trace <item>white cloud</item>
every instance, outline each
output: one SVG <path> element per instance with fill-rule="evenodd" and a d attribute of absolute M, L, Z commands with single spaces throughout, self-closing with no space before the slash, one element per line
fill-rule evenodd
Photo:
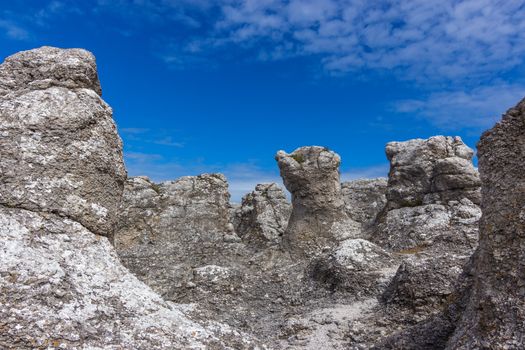
<path fill-rule="evenodd" d="M 5 31 L 5 35 L 10 38 L 16 40 L 25 40 L 29 38 L 29 34 L 28 31 L 10 21 L 0 19 L 0 29 L 2 29 Z"/>
<path fill-rule="evenodd" d="M 351 168 L 348 170 L 341 173 L 341 180 L 342 182 L 355 180 L 360 179 L 370 179 L 382 177 L 387 177 L 389 170 L 389 166 L 388 162 L 383 164 L 373 165 L 372 166 L 356 168 Z"/>
<path fill-rule="evenodd" d="M 462 128 L 469 128 L 478 130 L 492 126 L 497 121 L 500 119 L 501 114 L 514 105 L 525 96 L 525 86 L 501 83 L 488 87 L 483 86 L 469 90 L 457 90 L 440 92 L 430 94 L 426 99 L 417 99 L 405 100 L 397 102 L 394 107 L 395 111 L 414 115 L 428 119 L 434 124 L 446 130 L 452 130 Z"/>

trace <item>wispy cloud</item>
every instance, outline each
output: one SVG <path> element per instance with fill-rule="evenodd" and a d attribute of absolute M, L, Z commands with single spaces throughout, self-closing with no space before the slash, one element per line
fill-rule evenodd
<path fill-rule="evenodd" d="M 492 125 L 500 119 L 501 114 L 525 96 L 525 86 L 502 83 L 487 87 L 483 86 L 469 90 L 456 90 L 432 93 L 423 99 L 414 99 L 399 101 L 394 105 L 394 110 L 401 113 L 405 113 L 428 119 L 436 125 L 445 130 L 451 130 L 463 128 L 477 130 L 486 128 Z"/>
<path fill-rule="evenodd" d="M 521 14 L 525 9 L 525 2 L 521 0 L 507 1 L 479 0 L 448 1 L 438 0 L 416 0 L 412 1 L 390 0 L 371 1 L 361 0 L 292 0 L 288 1 L 266 0 L 224 0 L 215 2 L 219 16 L 215 17 L 212 29 L 204 34 L 205 38 L 193 37 L 193 42 L 181 48 L 200 47 L 199 53 L 233 45 L 252 48 L 260 51 L 257 56 L 267 59 L 307 55 L 318 55 L 326 70 L 334 72 L 354 72 L 361 69 L 395 70 L 401 78 L 414 80 L 465 80 L 490 78 L 493 74 L 522 64 L 525 51 L 525 19 Z"/>
<path fill-rule="evenodd" d="M 161 129 L 163 130 L 157 129 L 135 127 L 120 128 L 120 132 L 125 142 L 131 145 L 139 143 L 143 145 L 146 144 L 152 144 L 171 147 L 181 148 L 185 146 L 185 142 L 177 139 L 170 134 L 177 133 L 177 130 Z"/>
<path fill-rule="evenodd" d="M 3 30 L 8 38 L 16 40 L 27 40 L 29 37 L 29 32 L 25 29 L 21 27 L 13 22 L 8 20 L 4 20 L 0 19 L 0 30 Z"/>

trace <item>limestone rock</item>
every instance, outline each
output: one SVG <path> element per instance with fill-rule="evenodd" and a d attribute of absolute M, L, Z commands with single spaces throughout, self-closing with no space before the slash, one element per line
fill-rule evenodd
<path fill-rule="evenodd" d="M 21 209 L 0 207 L 0 305 L 0 349 L 65 348 L 69 349 L 96 348 L 150 349 L 222 347 L 236 343 L 241 348 L 250 346 L 249 338 L 224 325 L 211 323 L 206 327 L 191 320 L 185 315 L 193 309 L 189 306 L 173 304 L 165 301 L 123 267 L 113 247 L 107 238 L 93 234 L 77 222 L 51 214 L 31 212 Z M 234 343 L 225 344 L 221 337 L 237 339 Z"/>
<path fill-rule="evenodd" d="M 233 226 L 230 222 L 228 185 L 223 174 L 202 174 L 204 175 L 183 177 L 175 181 L 169 181 L 157 184 L 144 177 L 131 178 L 127 180 L 119 215 L 119 221 L 115 236 L 115 246 L 125 266 L 156 291 L 169 299 L 174 298 L 181 292 L 179 281 L 187 279 L 189 266 L 198 266 L 212 264 L 222 264 L 227 257 L 220 257 L 227 251 L 222 245 L 229 246 L 240 240 L 233 231 Z"/>
<path fill-rule="evenodd" d="M 479 205 L 479 191 L 480 181 L 476 170 L 471 163 L 473 151 L 465 145 L 459 137 L 435 136 L 425 140 L 417 139 L 401 142 L 392 142 L 387 144 L 386 153 L 390 163 L 390 168 L 387 195 L 389 209 L 435 203 L 439 200 L 445 202 L 451 199 L 466 198 Z"/>
<path fill-rule="evenodd" d="M 269 244 L 280 244 L 284 232 L 287 226 L 291 211 L 291 205 L 287 200 L 284 191 L 275 183 L 269 184 L 257 184 L 255 190 L 243 197 L 241 206 L 236 213 L 238 223 L 235 226 L 235 232 L 241 237 L 243 241 L 256 246 L 263 247 Z"/>
<path fill-rule="evenodd" d="M 44 46 L 40 48 L 17 53 L 7 58 L 0 68 L 0 96 L 16 91 L 19 92 L 25 92 L 33 90 L 43 90 L 53 87 L 62 87 L 69 90 L 86 89 L 93 90 L 96 94 L 101 95 L 101 89 L 96 67 L 95 58 L 90 52 L 80 49 L 62 49 Z"/>
<path fill-rule="evenodd" d="M 454 292 L 455 282 L 461 273 L 463 264 L 469 259 L 468 255 L 459 256 L 454 254 L 444 254 L 436 256 L 423 253 L 421 257 L 415 254 L 404 260 L 390 283 L 385 291 L 381 296 L 382 301 L 390 306 L 394 305 L 408 309 L 412 312 L 425 313 L 431 314 L 437 310 L 441 309 L 443 305 L 447 302 L 447 298 Z"/>
<path fill-rule="evenodd" d="M 292 195 L 292 213 L 285 233 L 283 237 L 283 242 L 286 248 L 296 254 L 310 254 L 319 252 L 324 246 L 334 246 L 338 241 L 359 236 L 360 232 L 360 224 L 350 219 L 345 211 L 341 189 L 339 169 L 340 161 L 340 156 L 324 147 L 314 146 L 298 148 L 290 154 L 280 151 L 275 155 L 285 185 Z"/>
<path fill-rule="evenodd" d="M 377 216 L 383 209 L 386 203 L 387 178 L 378 178 L 376 179 L 363 179 L 346 182 L 341 183 L 342 194 L 345 205 L 345 210 L 350 218 L 362 224 L 369 224 L 374 221 Z"/>
<path fill-rule="evenodd" d="M 479 168 L 482 181 L 482 199 L 481 206 L 483 214 L 480 224 L 480 236 L 478 249 L 472 260 L 473 278 L 472 285 L 464 291 L 468 294 L 468 302 L 454 333 L 448 344 L 448 349 L 460 349 L 489 348 L 496 344 L 501 348 L 516 349 L 523 347 L 525 340 L 525 198 L 525 176 L 523 170 L 525 158 L 525 99 L 516 106 L 509 110 L 493 128 L 483 134 L 478 145 Z"/>
<path fill-rule="evenodd" d="M 339 290 L 350 291 L 355 296 L 372 295 L 387 284 L 386 283 L 396 270 L 398 265 L 393 257 L 387 252 L 376 245 L 364 239 L 349 239 L 340 243 L 338 247 L 328 254 L 321 255 L 312 262 L 309 267 L 309 274 L 312 279 L 330 290 Z"/>
<path fill-rule="evenodd" d="M 382 222 L 378 225 L 380 231 L 375 235 L 373 240 L 381 246 L 396 251 L 400 251 L 428 247 L 440 242 L 451 243 L 471 249 L 475 247 L 477 242 L 477 224 L 481 214 L 480 208 L 465 197 L 461 202 L 451 201 L 449 205 L 435 204 L 430 204 L 413 207 L 405 207 L 388 211 L 385 215 Z"/>
<path fill-rule="evenodd" d="M 126 174 L 122 158 L 122 145 L 112 118 L 112 110 L 101 98 L 94 57 L 84 50 L 63 50 L 48 48 L 43 48 L 14 55 L 7 59 L 0 67 L 0 104 L 0 203 L 6 206 L 55 213 L 79 222 L 97 234 L 112 236 L 115 215 L 121 195 Z"/>
<path fill-rule="evenodd" d="M 194 322 L 187 315 L 194 308 L 166 302 L 123 267 L 107 236 L 111 231 L 125 176 L 120 141 L 111 118 L 111 110 L 97 95 L 98 81 L 89 80 L 96 76 L 92 54 L 78 50 L 62 50 L 46 48 L 13 56 L 6 65 L 0 66 L 2 92 L 0 99 L 0 262 L 0 349 L 66 348 L 71 349 L 141 349 L 254 347 L 250 338 L 220 323 L 210 321 Z"/>

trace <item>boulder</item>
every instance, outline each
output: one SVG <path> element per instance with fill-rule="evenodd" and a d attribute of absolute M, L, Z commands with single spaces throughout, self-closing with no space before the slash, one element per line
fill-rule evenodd
<path fill-rule="evenodd" d="M 0 67 L 0 153 L 2 160 L 0 164 L 0 204 L 34 211 L 54 213 L 77 221 L 93 232 L 101 235 L 112 236 L 116 214 L 126 176 L 122 155 L 122 144 L 112 117 L 112 109 L 101 99 L 94 56 L 83 50 L 64 50 L 45 47 L 12 55 Z"/>
<path fill-rule="evenodd" d="M 323 147 L 315 146 L 305 146 L 297 149 L 290 154 L 280 151 L 275 155 L 285 185 L 292 196 L 292 212 L 287 228 L 283 237 L 283 245 L 294 254 L 303 255 L 309 255 L 318 253 L 326 246 L 335 246 L 338 241 L 359 236 L 361 225 L 348 217 L 346 212 L 341 190 L 339 167 L 341 161 L 339 155 Z"/>
<path fill-rule="evenodd" d="M 275 183 L 269 184 L 258 184 L 254 191 L 246 195 L 242 198 L 242 203 L 236 212 L 237 222 L 235 226 L 235 231 L 241 238 L 245 242 L 253 246 L 262 247 L 269 245 L 277 245 L 281 243 L 282 236 L 287 226 L 291 211 L 291 205 L 287 200 L 284 191 Z"/>

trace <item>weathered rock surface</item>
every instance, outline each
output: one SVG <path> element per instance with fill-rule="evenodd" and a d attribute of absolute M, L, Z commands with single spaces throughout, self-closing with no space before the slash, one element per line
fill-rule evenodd
<path fill-rule="evenodd" d="M 335 250 L 316 259 L 310 264 L 309 271 L 311 278 L 330 290 L 341 290 L 351 292 L 355 296 L 375 295 L 380 290 L 386 286 L 386 282 L 391 278 L 396 269 L 397 265 L 394 258 L 387 252 L 376 245 L 364 239 L 350 239 L 341 242 Z"/>
<path fill-rule="evenodd" d="M 258 184 L 254 191 L 246 195 L 242 198 L 242 204 L 235 213 L 236 218 L 235 231 L 241 238 L 244 242 L 257 247 L 264 247 L 268 245 L 277 245 L 281 243 L 282 237 L 286 229 L 291 212 L 291 205 L 287 200 L 284 191 L 275 183 L 269 184 Z"/>
<path fill-rule="evenodd" d="M 462 142 L 461 138 L 457 137 L 434 136 L 428 139 L 416 139 L 403 142 L 392 142 L 386 145 L 386 153 L 390 163 L 390 168 L 387 193 L 388 209 L 418 206 L 424 204 L 435 203 L 439 201 L 445 203 L 452 199 L 467 198 L 478 205 L 480 201 L 480 194 L 479 190 L 480 184 L 479 176 L 472 164 L 473 151 Z"/>
<path fill-rule="evenodd" d="M 388 180 L 385 178 L 379 178 L 375 179 L 363 179 L 346 182 L 341 183 L 342 194 L 345 205 L 345 210 L 350 218 L 364 225 L 368 225 L 374 221 L 379 213 L 382 211 L 386 203 L 386 193 Z"/>
<path fill-rule="evenodd" d="M 69 349 L 159 349 L 216 347 L 223 348 L 234 343 L 241 348 L 249 348 L 249 342 L 243 343 L 248 338 L 224 325 L 210 322 L 206 327 L 191 320 L 186 315 L 193 307 L 166 302 L 121 265 L 114 249 L 107 238 L 93 234 L 77 222 L 53 214 L 33 212 L 21 209 L 0 207 L 0 325 L 0 349 L 64 348 Z"/>
<path fill-rule="evenodd" d="M 335 246 L 337 242 L 350 238 L 357 238 L 360 234 L 361 225 L 348 217 L 344 207 L 344 203 L 341 191 L 339 168 L 341 160 L 337 154 L 323 147 L 315 146 L 298 148 L 290 154 L 280 151 L 275 155 L 285 185 L 292 195 L 292 213 L 283 240 L 284 246 L 290 251 L 298 255 L 319 253 L 325 246 Z"/>
<path fill-rule="evenodd" d="M 84 50 L 62 50 L 45 47 L 38 49 L 19 53 L 8 58 L 0 67 L 0 146 L 2 158 L 0 165 L 0 205 L 54 213 L 79 222 L 97 234 L 111 236 L 116 212 L 126 175 L 122 157 L 122 146 L 113 121 L 111 108 L 99 97 L 100 90 L 94 57 Z"/>
<path fill-rule="evenodd" d="M 250 338 L 220 323 L 208 321 L 194 322 L 186 314 L 192 311 L 192 307 L 166 302 L 122 266 L 108 237 L 111 233 L 125 177 L 120 140 L 111 117 L 111 110 L 100 98 L 93 56 L 85 51 L 42 48 L 13 56 L 0 66 L 0 121 L 0 262 L 0 349 L 66 348 L 71 349 L 146 349 L 252 347 Z"/>
<path fill-rule="evenodd" d="M 483 216 L 480 222 L 480 237 L 478 250 L 473 257 L 472 265 L 473 273 L 472 285 L 464 291 L 468 294 L 468 302 L 454 333 L 447 346 L 448 349 L 460 349 L 489 348 L 497 344 L 498 348 L 515 349 L 522 348 L 525 343 L 525 176 L 523 169 L 525 158 L 525 99 L 515 107 L 509 110 L 493 128 L 483 134 L 478 145 L 479 168 L 482 181 L 482 200 L 481 205 Z"/>

